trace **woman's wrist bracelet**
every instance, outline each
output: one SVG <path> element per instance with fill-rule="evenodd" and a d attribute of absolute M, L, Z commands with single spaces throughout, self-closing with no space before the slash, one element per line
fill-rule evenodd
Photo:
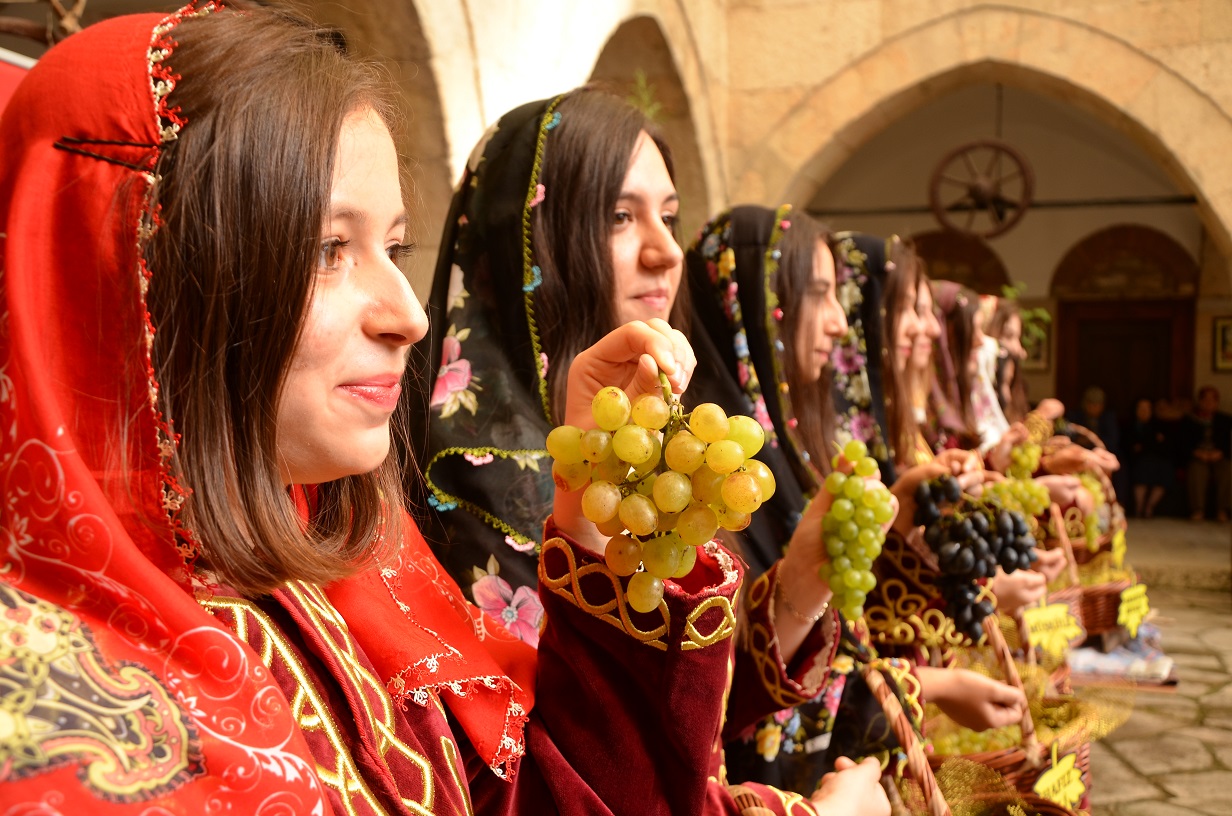
<path fill-rule="evenodd" d="M 799 611 L 790 601 L 786 592 L 782 585 L 781 581 L 777 580 L 778 576 L 776 574 L 776 583 L 779 597 L 789 613 L 801 622 L 811 625 L 815 624 L 825 615 L 828 610 L 830 605 L 828 601 L 824 603 L 820 611 L 815 616 L 808 616 Z"/>

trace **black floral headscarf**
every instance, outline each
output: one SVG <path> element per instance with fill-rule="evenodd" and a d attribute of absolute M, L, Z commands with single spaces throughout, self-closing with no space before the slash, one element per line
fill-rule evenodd
<path fill-rule="evenodd" d="M 754 417 L 767 433 L 767 443 L 757 455 L 774 473 L 777 485 L 774 497 L 753 516 L 752 524 L 741 535 L 741 550 L 754 576 L 763 573 L 779 558 L 805 506 L 805 494 L 814 492 L 820 479 L 802 442 L 797 438 L 790 391 L 786 386 L 782 344 L 778 327 L 783 314 L 777 300 L 776 278 L 781 254 L 779 244 L 791 224 L 790 206 L 774 210 L 758 206 L 740 206 L 720 215 L 705 225 L 685 256 L 693 310 L 690 339 L 698 359 L 697 369 L 684 399 L 691 405 L 707 402 L 717 403 L 729 414 L 739 413 Z"/>
<path fill-rule="evenodd" d="M 718 216 L 704 226 L 685 258 L 694 311 L 690 338 L 699 362 L 685 398 L 691 404 L 714 401 L 728 412 L 753 415 L 767 431 L 767 443 L 756 456 L 771 468 L 777 482 L 775 495 L 754 516 L 750 526 L 735 537 L 753 575 L 766 571 L 781 555 L 810 496 L 820 487 L 818 475 L 798 434 L 790 388 L 785 388 L 785 347 L 779 331 L 784 315 L 776 293 L 784 235 L 793 228 L 791 207 L 740 206 Z M 820 697 L 767 717 L 748 733 L 725 744 L 728 777 L 735 781 L 756 781 L 810 795 L 837 756 L 890 756 L 897 746 L 881 711 L 860 674 L 859 668 L 875 659 L 847 628 Z M 881 239 L 847 234 L 837 242 L 844 257 L 836 256 L 836 271 L 845 270 L 849 286 L 846 301 L 840 284 L 839 298 L 847 312 L 861 318 L 860 329 L 847 337 L 865 343 L 864 333 L 872 334 L 875 354 L 880 354 L 881 294 L 884 277 L 884 243 Z M 911 695 L 901 696 L 905 709 L 916 714 L 918 690 L 902 661 L 877 661 L 877 665 L 890 673 L 894 689 L 911 688 Z M 870 263 L 859 248 L 883 249 Z M 871 395 L 860 402 L 859 410 L 869 413 Z M 881 388 L 880 375 L 864 378 Z M 857 264 L 862 273 L 857 280 L 851 270 Z M 859 358 L 859 374 L 864 372 L 865 359 Z"/>
<path fill-rule="evenodd" d="M 542 280 L 532 244 L 531 215 L 546 193 L 539 179 L 545 142 L 560 122 L 557 98 L 526 104 L 504 115 L 476 146 L 451 205 L 428 306 L 431 333 L 418 345 L 416 359 L 424 359 L 432 397 L 410 420 L 416 459 L 422 469 L 427 494 L 429 538 L 443 564 L 479 605 L 523 639 L 535 645 L 543 612 L 535 589 L 542 524 L 551 511 L 554 487 L 544 441 L 552 425 L 546 376 L 550 362 L 543 352 L 535 315 L 537 289 Z"/>
<path fill-rule="evenodd" d="M 887 269 L 886 240 L 854 231 L 833 234 L 831 245 L 835 260 L 838 299 L 846 314 L 849 332 L 836 343 L 833 364 L 833 396 L 836 412 L 835 439 L 842 445 L 852 438 L 865 442 L 872 457 L 878 461 L 883 481 L 889 485 L 895 480 L 894 451 L 887 441 L 886 397 L 883 376 L 884 366 L 891 364 L 883 337 L 885 321 L 884 293 Z"/>

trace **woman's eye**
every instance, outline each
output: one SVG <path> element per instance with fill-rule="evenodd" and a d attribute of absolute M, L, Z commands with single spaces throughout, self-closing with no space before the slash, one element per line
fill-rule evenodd
<path fill-rule="evenodd" d="M 386 253 L 390 260 L 396 264 L 404 258 L 411 256 L 417 250 L 417 244 L 394 244 L 386 248 Z"/>
<path fill-rule="evenodd" d="M 674 230 L 678 220 L 678 215 L 675 213 L 667 213 L 662 216 L 662 220 L 665 226 L 670 230 Z"/>
<path fill-rule="evenodd" d="M 622 210 L 614 213 L 613 220 L 614 224 L 619 225 L 623 225 L 632 222 L 632 213 Z"/>
<path fill-rule="evenodd" d="M 337 268 L 341 259 L 341 250 L 349 244 L 349 241 L 343 241 L 337 238 L 330 238 L 323 241 L 320 248 L 318 262 L 318 267 L 327 270 L 333 270 Z"/>

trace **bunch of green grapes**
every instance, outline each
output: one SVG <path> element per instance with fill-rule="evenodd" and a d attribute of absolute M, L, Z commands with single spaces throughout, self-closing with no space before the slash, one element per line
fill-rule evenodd
<path fill-rule="evenodd" d="M 1098 550 L 1100 538 L 1103 532 L 1100 525 L 1100 509 L 1106 504 L 1106 496 L 1102 485 L 1096 477 L 1086 472 L 1079 472 L 1078 478 L 1083 487 L 1090 493 L 1094 501 L 1094 510 L 1084 516 L 1084 536 L 1088 549 L 1093 552 Z"/>
<path fill-rule="evenodd" d="M 851 440 L 835 458 L 835 469 L 825 478 L 824 489 L 833 497 L 833 503 L 822 519 L 823 542 L 830 561 L 820 568 L 821 577 L 828 582 L 834 597 L 832 603 L 849 621 L 861 618 L 867 594 L 877 585 L 871 563 L 880 555 L 885 539 L 884 525 L 893 519 L 894 511 L 891 493 L 882 483 L 869 480 L 879 468 L 875 460 L 867 455 L 867 447 L 860 440 Z M 853 474 L 847 475 L 838 470 L 842 458 L 853 465 Z"/>
<path fill-rule="evenodd" d="M 630 577 L 626 594 L 631 607 L 642 613 L 657 608 L 664 591 L 663 579 L 684 577 L 694 568 L 698 547 L 710 541 L 720 528 L 737 531 L 749 526 L 752 513 L 774 494 L 775 480 L 768 466 L 753 457 L 766 441 L 763 428 L 749 416 L 728 416 L 720 406 L 705 402 L 686 415 L 665 384 L 663 395 L 643 394 L 632 403 L 621 389 L 607 386 L 597 393 L 590 408 L 597 428 L 584 431 L 571 425 L 558 426 L 547 436 L 547 450 L 554 459 L 553 476 L 559 490 L 583 490 L 582 513 L 609 539 L 605 555 L 607 566 L 617 575 Z"/>
<path fill-rule="evenodd" d="M 983 489 L 983 495 L 1001 507 L 1019 512 L 1029 516 L 1039 517 L 1045 513 L 1051 503 L 1049 491 L 1045 485 L 1030 478 L 1009 478 L 1002 481 L 986 484 Z"/>
<path fill-rule="evenodd" d="M 1039 467 L 1042 450 L 1039 444 L 1028 443 L 1012 447 L 1010 454 L 1011 463 L 1006 470 L 1006 475 L 1012 479 L 1029 479 Z"/>
<path fill-rule="evenodd" d="M 932 739 L 934 751 L 938 756 L 948 756 L 965 755 L 1003 750 L 1019 745 L 1022 740 L 1021 725 L 1012 724 L 979 732 L 964 728 L 948 730 Z"/>

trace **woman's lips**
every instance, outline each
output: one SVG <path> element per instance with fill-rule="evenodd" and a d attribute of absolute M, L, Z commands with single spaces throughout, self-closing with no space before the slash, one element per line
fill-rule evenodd
<path fill-rule="evenodd" d="M 401 385 L 399 380 L 395 379 L 391 382 L 386 380 L 377 380 L 343 384 L 339 388 L 355 397 L 384 411 L 393 411 L 396 407 L 401 391 Z"/>
<path fill-rule="evenodd" d="M 669 293 L 665 290 L 656 290 L 638 295 L 633 298 L 648 309 L 657 313 L 662 314 L 666 312 L 669 304 Z"/>

